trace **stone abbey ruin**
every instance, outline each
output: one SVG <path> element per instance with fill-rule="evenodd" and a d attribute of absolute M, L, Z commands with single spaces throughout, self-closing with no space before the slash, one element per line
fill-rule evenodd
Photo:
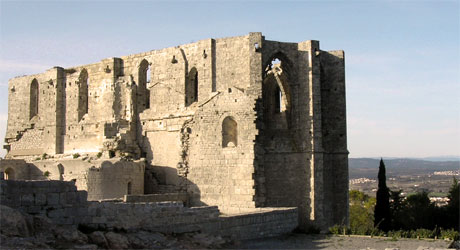
<path fill-rule="evenodd" d="M 189 207 L 217 206 L 221 213 L 232 214 L 250 212 L 257 208 L 282 207 L 298 207 L 299 224 L 303 229 L 312 226 L 323 228 L 348 222 L 348 160 L 346 122 L 344 51 L 321 51 L 317 40 L 294 43 L 265 40 L 261 33 L 250 33 L 245 36 L 217 39 L 208 39 L 189 44 L 116 58 L 105 59 L 97 63 L 67 68 L 55 67 L 40 74 L 17 77 L 9 81 L 8 121 L 5 144 L 8 153 L 0 164 L 1 170 L 8 180 L 50 180 L 73 181 L 79 190 L 86 190 L 90 201 L 120 198 L 148 194 L 177 194 L 187 196 L 183 199 Z"/>

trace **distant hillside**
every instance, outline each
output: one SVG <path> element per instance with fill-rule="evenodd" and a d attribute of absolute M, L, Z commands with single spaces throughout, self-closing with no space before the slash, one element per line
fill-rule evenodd
<path fill-rule="evenodd" d="M 404 175 L 428 174 L 435 171 L 460 170 L 460 161 L 432 161 L 413 159 L 383 159 L 386 167 L 387 177 Z M 380 159 L 364 158 L 349 158 L 349 169 L 350 179 L 357 178 L 376 178 L 378 173 L 378 168 Z"/>

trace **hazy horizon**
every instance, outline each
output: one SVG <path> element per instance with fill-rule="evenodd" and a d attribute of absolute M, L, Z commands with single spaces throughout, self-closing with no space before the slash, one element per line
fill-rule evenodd
<path fill-rule="evenodd" d="M 452 156 L 460 158 L 460 1 L 426 1 L 420 2 L 376 1 L 372 2 L 354 1 L 289 1 L 285 2 L 267 1 L 224 1 L 220 2 L 204 1 L 99 1 L 95 2 L 53 1 L 0 1 L 0 139 L 4 139 L 7 117 L 8 79 L 18 76 L 40 73 L 54 66 L 68 67 L 97 62 L 105 58 L 121 56 L 185 44 L 204 39 L 246 35 L 250 32 L 262 32 L 266 39 L 287 42 L 298 42 L 306 40 L 319 40 L 322 50 L 345 50 L 348 139 L 350 158 L 418 158 Z M 0 155 L 6 154 L 2 148 Z"/>

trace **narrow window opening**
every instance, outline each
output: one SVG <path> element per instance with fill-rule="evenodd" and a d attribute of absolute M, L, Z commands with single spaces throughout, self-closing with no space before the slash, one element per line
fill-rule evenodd
<path fill-rule="evenodd" d="M 274 95 L 275 103 L 274 112 L 276 113 L 280 113 L 282 110 L 282 106 L 281 108 L 282 102 L 282 93 L 279 87 L 280 86 L 276 86 L 275 90 L 274 91 Z"/>
<path fill-rule="evenodd" d="M 192 104 L 193 103 L 198 101 L 198 71 L 193 67 L 190 71 L 188 75 L 188 78 L 186 83 L 185 90 L 186 95 L 185 98 L 186 106 L 188 106 Z"/>
<path fill-rule="evenodd" d="M 147 66 L 146 75 L 146 82 L 149 83 L 150 83 L 151 79 L 151 70 L 149 65 Z"/>
<path fill-rule="evenodd" d="M 260 48 L 261 50 L 259 43 L 254 43 L 254 48 L 255 52 L 260 52 Z"/>
<path fill-rule="evenodd" d="M 88 96 L 88 89 L 89 83 L 88 74 L 86 70 L 87 69 L 83 69 L 80 74 L 78 84 L 78 121 L 81 121 L 84 115 L 88 113 L 88 106 L 89 108 L 88 101 L 89 101 Z"/>
<path fill-rule="evenodd" d="M 129 182 L 127 184 L 127 193 L 128 195 L 132 194 L 132 184 L 133 183 Z"/>
<path fill-rule="evenodd" d="M 236 147 L 237 145 L 237 138 L 238 134 L 237 127 L 237 122 L 231 117 L 227 117 L 223 120 L 222 125 L 222 147 Z"/>
<path fill-rule="evenodd" d="M 34 79 L 31 84 L 30 89 L 30 112 L 29 119 L 31 119 L 37 115 L 38 115 L 39 99 L 39 85 L 37 80 L 35 79 Z"/>
<path fill-rule="evenodd" d="M 147 85 L 151 82 L 151 68 L 148 61 L 144 59 L 145 60 L 142 60 L 139 66 L 138 79 L 138 92 L 139 106 L 149 110 L 150 107 L 150 90 L 149 90 Z"/>
<path fill-rule="evenodd" d="M 15 178 L 15 171 L 11 168 L 7 168 L 4 173 L 5 174 L 4 179 L 7 180 L 14 180 Z"/>

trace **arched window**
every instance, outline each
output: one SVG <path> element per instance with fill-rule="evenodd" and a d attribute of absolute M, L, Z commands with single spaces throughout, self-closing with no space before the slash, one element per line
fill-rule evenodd
<path fill-rule="evenodd" d="M 37 115 L 38 115 L 39 99 L 39 85 L 37 80 L 35 79 L 34 78 L 30 86 L 30 115 L 29 119 L 31 119 Z"/>
<path fill-rule="evenodd" d="M 7 180 L 14 180 L 15 178 L 15 173 L 13 169 L 11 168 L 7 168 L 4 173 L 5 174 L 4 179 Z"/>
<path fill-rule="evenodd" d="M 222 147 L 236 147 L 237 145 L 237 139 L 238 135 L 237 126 L 237 122 L 231 117 L 227 117 L 223 120 L 222 125 Z"/>
<path fill-rule="evenodd" d="M 273 93 L 274 95 L 275 103 L 274 112 L 276 113 L 280 113 L 282 110 L 282 93 L 280 87 L 277 85 L 276 85 Z"/>
<path fill-rule="evenodd" d="M 139 66 L 138 79 L 138 94 L 139 104 L 142 110 L 150 108 L 150 91 L 147 87 L 147 82 L 148 84 L 151 80 L 151 72 L 149 63 L 147 60 L 143 59 L 140 64 Z"/>
<path fill-rule="evenodd" d="M 185 89 L 185 98 L 186 106 L 188 106 L 192 104 L 193 103 L 198 101 L 198 72 L 194 66 L 190 71 L 187 78 Z"/>
<path fill-rule="evenodd" d="M 88 113 L 88 92 L 89 78 L 86 69 L 83 69 L 80 74 L 79 78 L 78 87 L 79 88 L 78 95 L 78 122 L 79 120 L 80 122 L 84 115 Z"/>

